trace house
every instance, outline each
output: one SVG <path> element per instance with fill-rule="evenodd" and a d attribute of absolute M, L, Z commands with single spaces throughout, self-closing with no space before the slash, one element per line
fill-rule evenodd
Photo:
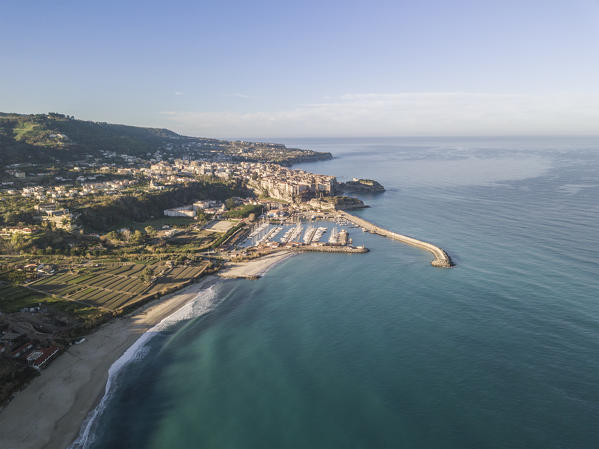
<path fill-rule="evenodd" d="M 51 346 L 46 348 L 36 349 L 32 351 L 27 355 L 26 360 L 29 365 L 38 370 L 45 367 L 50 360 L 56 356 L 59 352 L 60 348 L 56 346 Z"/>
<path fill-rule="evenodd" d="M 203 210 L 211 208 L 217 208 L 221 206 L 223 204 L 219 201 L 211 200 L 207 200 L 203 201 L 197 201 L 193 203 L 193 208 L 196 210 Z"/>
<path fill-rule="evenodd" d="M 0 232 L 0 236 L 9 236 L 15 234 L 25 234 L 29 235 L 33 232 L 31 228 L 27 227 L 10 227 L 8 228 L 3 228 Z"/>

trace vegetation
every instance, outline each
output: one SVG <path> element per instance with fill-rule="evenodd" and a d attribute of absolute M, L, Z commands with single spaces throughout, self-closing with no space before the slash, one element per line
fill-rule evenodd
<path fill-rule="evenodd" d="M 84 254 L 86 250 L 95 245 L 97 241 L 93 239 L 77 233 L 70 233 L 60 229 L 55 229 L 46 227 L 31 236 L 19 234 L 14 234 L 10 240 L 6 240 L 0 241 L 0 248 L 5 253 L 19 254 L 24 253 L 39 255 L 59 254 L 66 255 L 79 255 Z"/>
<path fill-rule="evenodd" d="M 48 307 L 71 315 L 84 322 L 91 323 L 96 321 L 102 317 L 104 313 L 95 306 L 83 304 L 40 293 L 24 287 L 16 285 L 0 285 L 0 310 L 4 313 L 12 313 L 17 312 L 25 308 L 40 306 Z"/>
<path fill-rule="evenodd" d="M 260 204 L 255 205 L 253 204 L 248 204 L 233 209 L 225 212 L 224 216 L 227 218 L 243 218 L 248 217 L 251 213 L 257 216 L 263 213 L 264 209 L 264 206 Z"/>
<path fill-rule="evenodd" d="M 30 224 L 34 222 L 34 217 L 38 214 L 34 207 L 35 203 L 33 200 L 19 196 L 3 196 L 0 202 L 0 225 L 5 226 L 12 226 Z"/>
<path fill-rule="evenodd" d="M 374 180 L 368 179 L 358 179 L 343 183 L 339 183 L 337 187 L 339 191 L 352 192 L 377 193 L 385 191 L 385 188 L 378 182 Z"/>
<path fill-rule="evenodd" d="M 78 120 L 73 117 L 55 113 L 26 115 L 6 113 L 0 113 L 0 148 L 3 164 L 26 163 L 51 163 L 57 161 L 77 160 L 87 156 L 96 157 L 104 151 L 146 158 L 158 150 L 165 151 L 176 157 L 187 154 L 211 158 L 215 156 L 214 151 L 235 161 L 273 162 L 288 165 L 292 163 L 311 160 L 331 159 L 330 153 L 322 153 L 306 150 L 287 148 L 283 145 L 245 142 L 234 142 L 212 139 L 181 136 L 167 129 L 147 128 Z"/>
<path fill-rule="evenodd" d="M 224 243 L 228 241 L 230 237 L 231 237 L 244 226 L 244 222 L 240 222 L 240 223 L 233 227 L 229 229 L 226 233 L 222 234 L 219 238 L 212 243 L 211 248 L 215 249 Z"/>
<path fill-rule="evenodd" d="M 150 219 L 142 222 L 132 222 L 127 224 L 127 227 L 132 230 L 143 230 L 147 234 L 151 234 L 157 230 L 163 228 L 164 226 L 178 228 L 184 228 L 195 223 L 194 218 L 182 217 L 174 217 L 162 216 L 162 217 Z"/>
<path fill-rule="evenodd" d="M 157 294 L 163 294 L 167 290 L 178 288 L 196 278 L 209 266 L 209 262 L 202 262 L 197 265 L 182 266 L 176 267 L 163 262 L 156 262 L 150 265 L 142 264 L 104 264 L 94 267 L 68 271 L 33 282 L 31 287 L 79 305 L 98 308 L 118 313 L 142 299 Z"/>
<path fill-rule="evenodd" d="M 205 179 L 207 180 L 188 183 L 187 185 L 177 186 L 167 190 L 151 192 L 141 192 L 135 195 L 124 195 L 117 198 L 109 197 L 102 203 L 80 209 L 81 215 L 79 219 L 84 228 L 101 232 L 109 230 L 119 226 L 125 226 L 132 222 L 144 222 L 162 216 L 165 209 L 190 204 L 195 200 L 210 199 L 224 200 L 232 196 L 239 196 L 245 194 L 244 188 L 238 184 L 225 183 L 218 180 Z"/>
<path fill-rule="evenodd" d="M 0 113 L 0 147 L 4 164 L 31 162 L 51 162 L 57 160 L 73 160 L 79 158 L 84 154 L 96 154 L 101 150 L 106 150 L 133 155 L 156 151 L 168 141 L 179 137 L 176 133 L 163 129 L 144 128 L 76 120 L 71 117 L 56 113 L 25 115 Z"/>
<path fill-rule="evenodd" d="M 20 286 L 3 283 L 0 286 L 0 311 L 6 313 L 17 312 L 23 308 L 36 306 L 37 305 L 45 300 L 45 295 L 41 294 Z"/>

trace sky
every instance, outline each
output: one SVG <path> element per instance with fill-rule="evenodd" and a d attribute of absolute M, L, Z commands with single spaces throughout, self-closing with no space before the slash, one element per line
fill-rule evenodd
<path fill-rule="evenodd" d="M 229 138 L 274 137 L 432 136 L 503 135 L 599 135 L 599 0 L 514 0 L 307 1 L 90 1 L 32 0 L 0 2 L 0 111 L 26 113 L 61 112 L 81 119 L 167 128 L 187 135 Z"/>

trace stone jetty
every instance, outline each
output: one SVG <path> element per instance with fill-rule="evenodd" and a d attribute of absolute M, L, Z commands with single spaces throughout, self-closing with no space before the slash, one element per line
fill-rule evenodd
<path fill-rule="evenodd" d="M 360 254 L 369 252 L 368 248 L 362 247 L 345 246 L 329 245 L 301 245 L 301 246 L 286 248 L 292 251 L 303 252 L 318 252 L 341 253 Z"/>
<path fill-rule="evenodd" d="M 450 257 L 443 249 L 432 244 L 390 231 L 375 225 L 363 219 L 343 211 L 338 211 L 339 216 L 367 230 L 372 233 L 380 235 L 430 252 L 434 256 L 434 260 L 430 264 L 435 267 L 446 268 L 454 267 L 454 265 Z"/>

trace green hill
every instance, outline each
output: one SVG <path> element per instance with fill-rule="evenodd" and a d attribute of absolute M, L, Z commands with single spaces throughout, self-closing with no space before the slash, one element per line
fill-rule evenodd
<path fill-rule="evenodd" d="M 28 115 L 0 113 L 0 151 L 4 164 L 23 162 L 52 162 L 56 160 L 71 160 L 80 158 L 87 153 L 95 157 L 100 150 L 104 150 L 133 155 L 137 155 L 157 150 L 169 141 L 183 138 L 174 132 L 164 129 L 145 128 L 77 120 L 57 113 Z"/>
<path fill-rule="evenodd" d="M 0 157 L 3 165 L 18 163 L 50 163 L 94 157 L 102 157 L 104 151 L 147 158 L 157 150 L 165 151 L 172 156 L 190 155 L 197 158 L 212 157 L 220 153 L 232 160 L 271 162 L 286 164 L 302 161 L 326 159 L 331 159 L 331 154 L 290 148 L 277 144 L 245 142 L 236 141 L 232 142 L 214 139 L 183 136 L 166 129 L 139 127 L 78 120 L 62 114 L 55 113 L 26 115 L 7 113 L 0 113 Z"/>

